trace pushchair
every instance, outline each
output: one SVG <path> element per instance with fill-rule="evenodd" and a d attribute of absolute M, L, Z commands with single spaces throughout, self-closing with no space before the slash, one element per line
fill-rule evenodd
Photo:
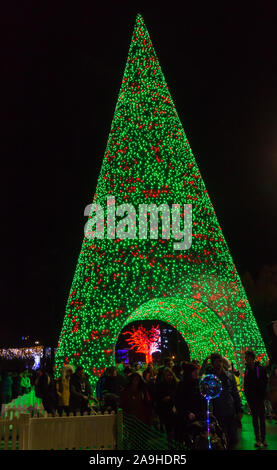
<path fill-rule="evenodd" d="M 207 450 L 209 447 L 208 439 L 207 422 L 203 420 L 195 421 L 186 427 L 186 435 L 185 442 L 189 449 L 194 450 Z M 219 424 L 218 421 L 214 415 L 210 415 L 210 441 L 212 450 L 227 450 L 227 442 L 226 437 Z"/>

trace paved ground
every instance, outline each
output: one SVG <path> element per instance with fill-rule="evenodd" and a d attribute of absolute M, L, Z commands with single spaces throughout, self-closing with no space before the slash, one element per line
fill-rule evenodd
<path fill-rule="evenodd" d="M 277 425 L 276 420 L 266 420 L 266 440 L 269 444 L 267 449 L 266 448 L 261 448 L 257 449 L 254 447 L 255 441 L 255 437 L 252 422 L 251 416 L 244 414 L 242 421 L 242 429 L 240 432 L 240 441 L 237 447 L 237 450 L 253 450 L 266 451 L 268 449 L 271 450 L 277 450 Z"/>

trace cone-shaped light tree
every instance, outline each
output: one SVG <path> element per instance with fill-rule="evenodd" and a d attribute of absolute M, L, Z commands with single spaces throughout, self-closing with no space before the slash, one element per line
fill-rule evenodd
<path fill-rule="evenodd" d="M 201 361 L 212 352 L 219 352 L 230 359 L 242 372 L 245 349 L 254 349 L 262 362 L 267 361 L 267 353 L 240 279 L 220 227 L 213 207 L 176 110 L 143 19 L 139 14 L 136 21 L 124 74 L 93 202 L 104 209 L 104 224 L 95 237 L 84 237 L 69 297 L 56 355 L 57 374 L 63 364 L 72 363 L 83 365 L 94 386 L 104 367 L 114 364 L 114 348 L 121 330 L 132 321 L 144 320 L 165 321 L 177 329 L 189 346 L 191 357 Z M 140 204 L 178 205 L 182 208 L 181 219 L 185 224 L 188 204 L 192 207 L 192 242 L 188 249 L 176 249 L 172 233 L 166 238 L 160 226 L 156 238 L 143 235 L 137 209 Z M 95 219 L 95 209 L 90 212 L 89 222 Z M 100 218 L 95 225 L 99 228 L 103 222 Z"/>

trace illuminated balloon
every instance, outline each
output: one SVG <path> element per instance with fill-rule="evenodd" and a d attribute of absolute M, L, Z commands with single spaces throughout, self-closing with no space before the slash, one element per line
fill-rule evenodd
<path fill-rule="evenodd" d="M 211 444 L 210 431 L 210 409 L 209 411 L 210 404 L 210 400 L 219 397 L 222 391 L 222 384 L 220 380 L 214 375 L 212 374 L 208 374 L 201 378 L 200 382 L 199 383 L 199 387 L 201 395 L 205 397 L 207 404 L 207 421 L 208 443 L 208 448 L 210 449 L 212 448 Z"/>
<path fill-rule="evenodd" d="M 222 384 L 220 380 L 214 375 L 213 374 L 210 374 L 206 375 L 202 378 L 201 379 L 199 383 L 200 393 L 208 400 L 213 399 L 219 397 L 222 391 Z"/>

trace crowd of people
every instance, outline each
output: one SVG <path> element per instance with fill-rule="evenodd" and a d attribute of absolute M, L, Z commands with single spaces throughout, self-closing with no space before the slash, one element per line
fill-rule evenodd
<path fill-rule="evenodd" d="M 121 375 L 114 368 L 110 368 L 99 382 L 101 385 L 98 390 L 98 398 L 115 409 L 118 405 L 127 413 L 136 417 L 148 426 L 158 421 L 160 427 L 165 429 L 169 441 L 175 441 L 184 443 L 189 446 L 194 442 L 196 436 L 206 436 L 207 429 L 206 422 L 206 402 L 204 397 L 200 394 L 199 383 L 200 376 L 211 372 L 218 376 L 222 383 L 223 390 L 219 398 L 213 401 L 213 415 L 217 425 L 217 430 L 222 431 L 219 437 L 226 436 L 226 446 L 231 449 L 237 444 L 237 430 L 242 414 L 242 404 L 233 372 L 226 371 L 224 359 L 219 354 L 213 354 L 201 365 L 195 361 L 191 363 L 174 364 L 171 358 L 166 359 L 163 366 L 156 370 L 151 363 L 143 370 L 139 364 L 135 366 L 135 371 L 126 366 L 122 372 L 126 382 L 123 388 Z M 222 439 L 219 446 L 224 447 Z"/>
<path fill-rule="evenodd" d="M 49 368 L 39 371 L 35 380 L 36 395 L 41 398 L 45 410 L 50 414 L 89 413 L 100 411 L 116 411 L 121 407 L 125 413 L 136 418 L 148 426 L 153 426 L 160 431 L 165 431 L 169 442 L 176 441 L 191 447 L 201 437 L 207 443 L 207 427 L 206 422 L 207 414 L 206 401 L 199 391 L 199 381 L 202 375 L 215 374 L 220 380 L 223 388 L 220 396 L 212 401 L 211 418 L 211 433 L 220 448 L 234 449 L 238 441 L 238 430 L 241 426 L 241 419 L 244 411 L 238 386 L 238 373 L 227 359 L 218 354 L 212 354 L 200 365 L 197 361 L 176 363 L 170 358 L 166 358 L 163 365 L 157 368 L 152 363 L 143 365 L 137 363 L 132 365 L 121 363 L 105 369 L 103 375 L 99 378 L 94 397 L 87 375 L 82 367 L 78 366 L 74 372 L 74 366 L 68 365 L 63 368 L 61 375 L 56 381 L 54 377 L 54 369 Z M 273 366 L 270 374 L 255 358 L 253 351 L 247 351 L 245 357 L 246 366 L 243 381 L 245 394 L 248 404 L 248 409 L 252 416 L 257 447 L 266 447 L 266 401 L 273 418 L 277 419 L 277 366 Z"/>
<path fill-rule="evenodd" d="M 270 371 L 257 361 L 254 352 L 248 350 L 245 355 L 245 370 L 242 380 L 238 379 L 239 373 L 230 361 L 218 354 L 211 354 L 201 365 L 196 361 L 174 363 L 171 357 L 166 358 L 163 365 L 158 367 L 151 364 L 126 364 L 122 362 L 106 369 L 98 381 L 94 397 L 88 376 L 82 366 L 75 367 L 70 364 L 64 367 L 59 378 L 55 379 L 55 367 L 48 366 L 35 372 L 27 369 L 20 373 L 12 372 L 5 372 L 0 375 L 0 395 L 2 403 L 8 403 L 19 396 L 29 392 L 34 386 L 36 396 L 41 399 L 44 409 L 50 414 L 59 414 L 94 413 L 98 411 L 116 411 L 121 407 L 125 413 L 136 418 L 145 424 L 165 432 L 169 442 L 175 441 L 183 443 L 189 447 L 200 441 L 200 436 L 207 444 L 207 404 L 199 389 L 200 378 L 207 374 L 214 374 L 220 379 L 222 387 L 221 395 L 212 401 L 210 421 L 212 435 L 219 448 L 234 449 L 238 441 L 238 430 L 241 426 L 243 411 L 252 415 L 253 425 L 256 440 L 254 446 L 259 447 L 267 447 L 266 436 L 266 416 L 277 419 L 277 366 L 273 365 Z M 247 400 L 247 407 L 244 411 L 238 382 L 243 383 L 244 394 Z"/>
<path fill-rule="evenodd" d="M 5 371 L 0 374 L 0 405 L 9 403 L 13 400 L 31 391 L 33 373 L 26 369 L 21 372 L 9 371 Z"/>

